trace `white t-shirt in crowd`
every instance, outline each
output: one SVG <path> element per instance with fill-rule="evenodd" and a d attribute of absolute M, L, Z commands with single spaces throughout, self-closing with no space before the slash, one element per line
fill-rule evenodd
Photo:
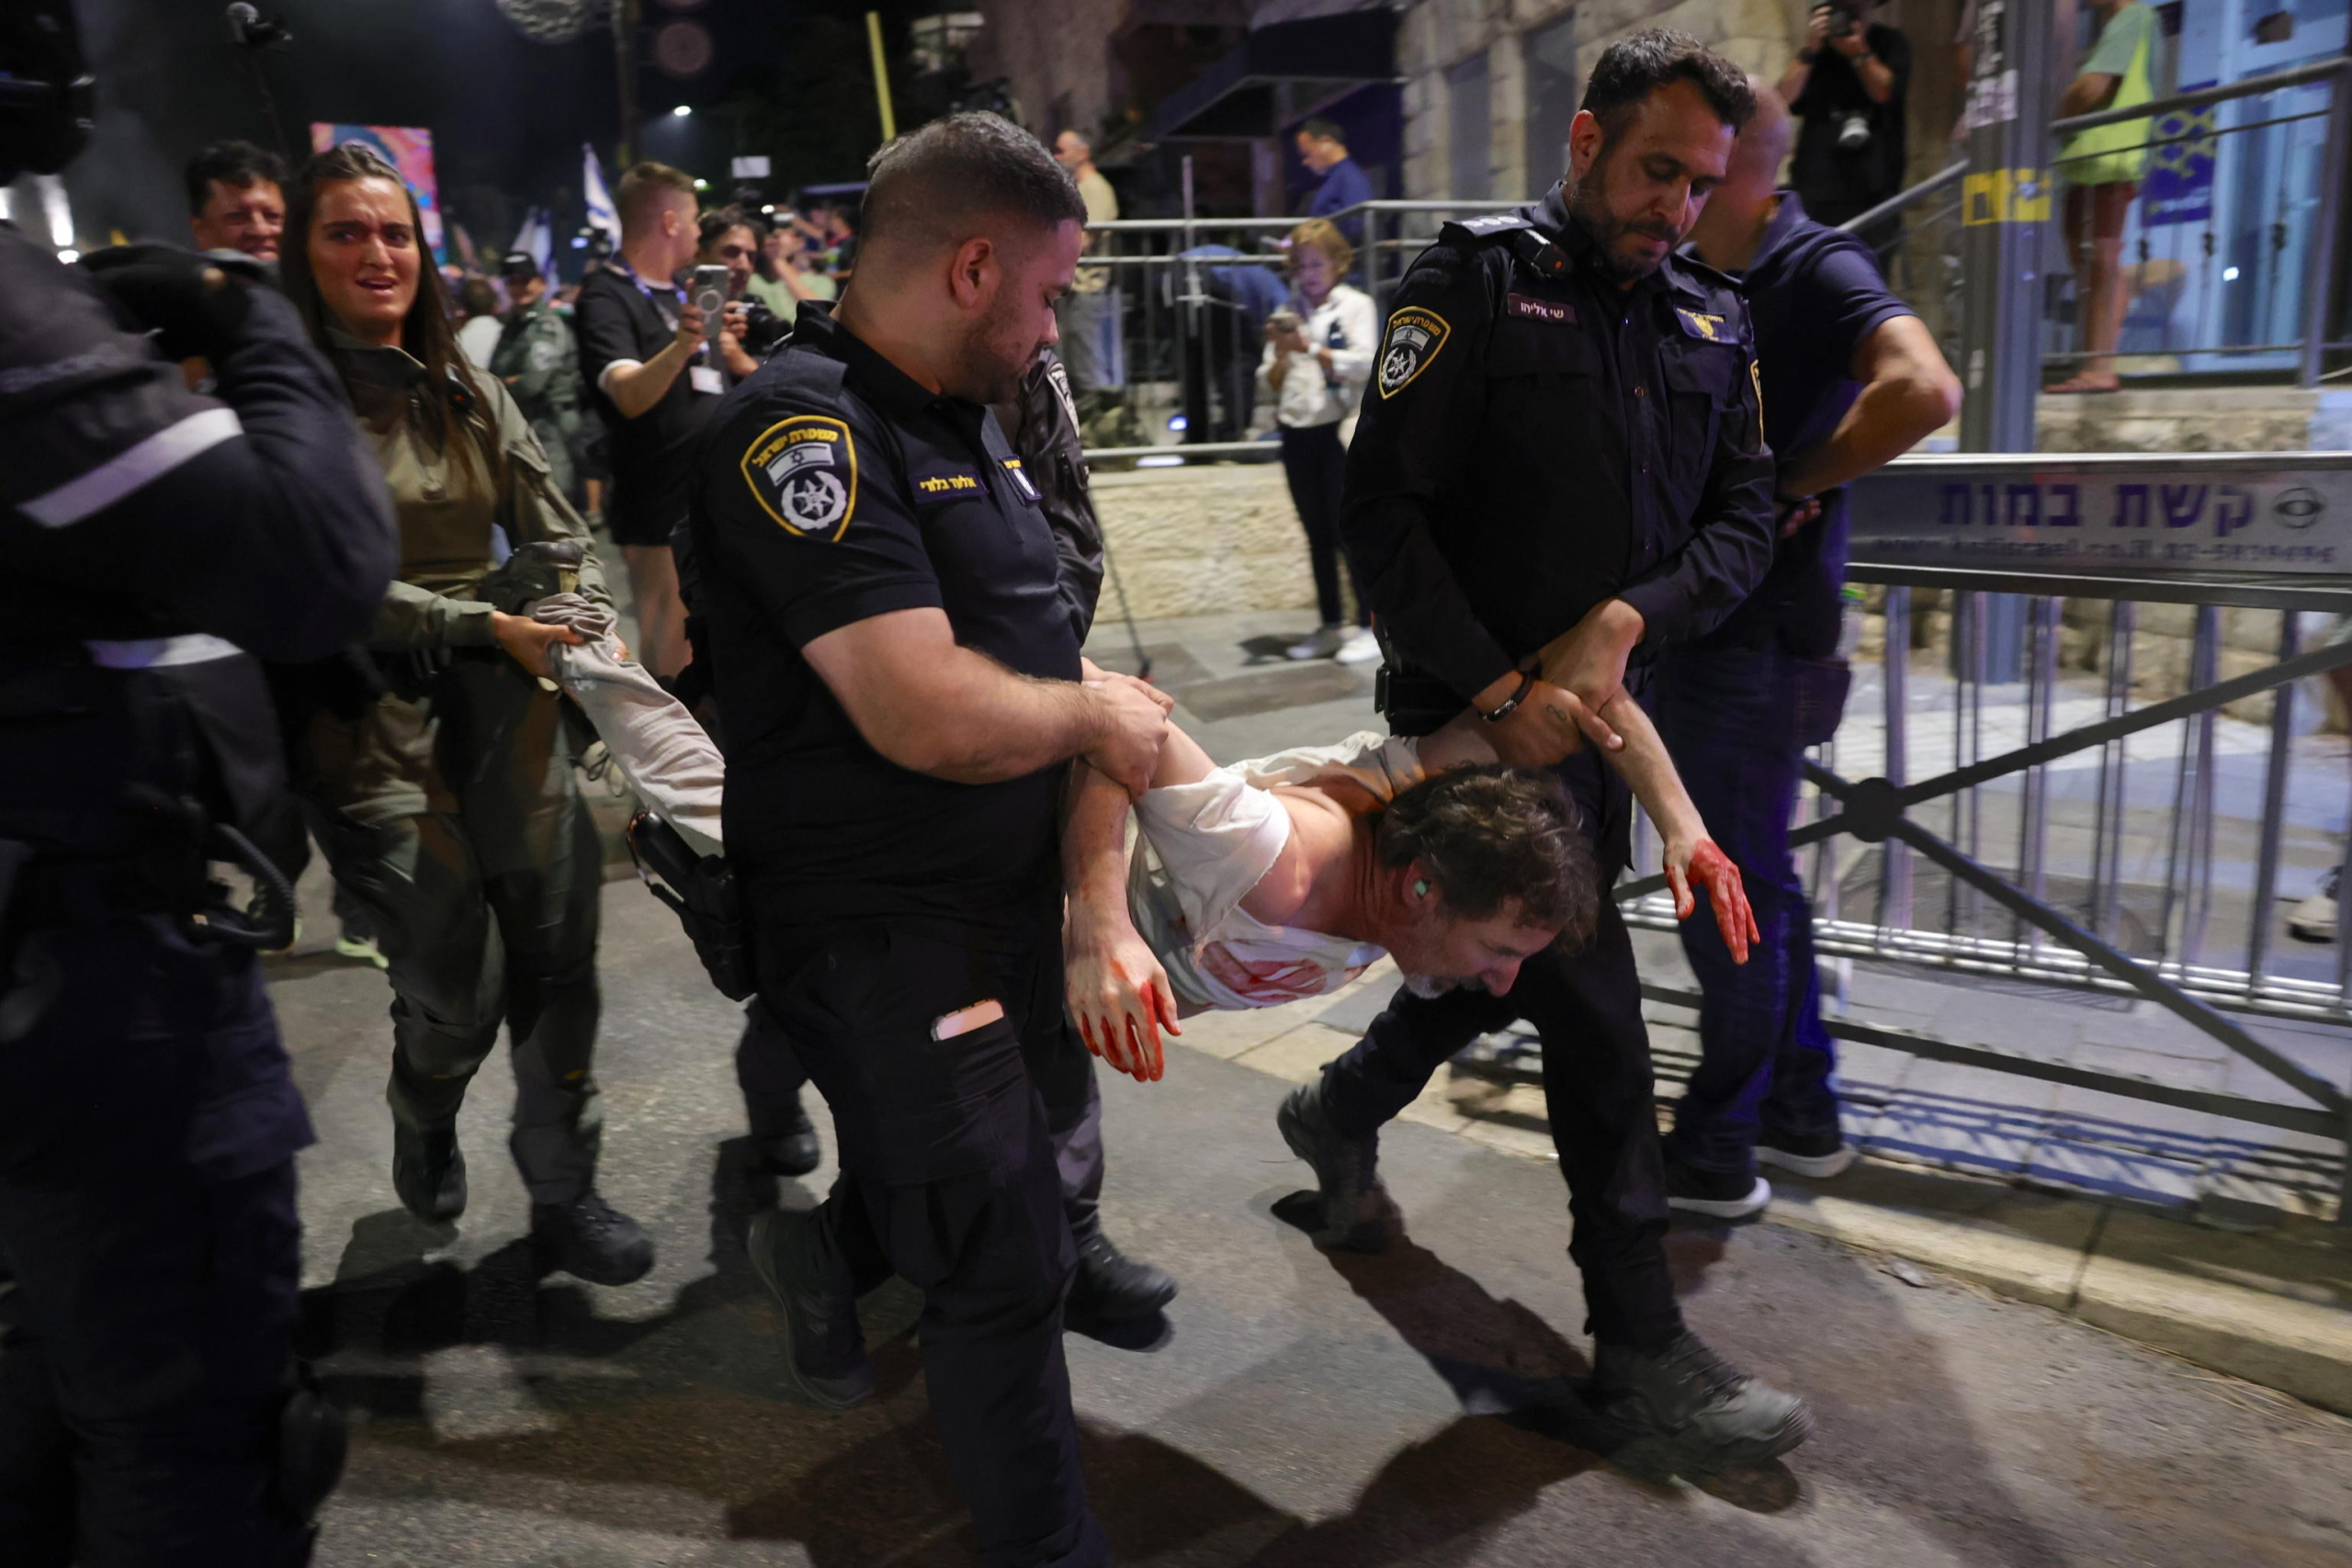
<path fill-rule="evenodd" d="M 493 315 L 479 315 L 467 320 L 458 331 L 457 337 L 459 348 L 474 367 L 488 370 L 503 327 L 499 318 Z"/>

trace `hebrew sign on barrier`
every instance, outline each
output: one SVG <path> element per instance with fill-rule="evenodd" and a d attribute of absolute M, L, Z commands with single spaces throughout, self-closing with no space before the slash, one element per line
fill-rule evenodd
<path fill-rule="evenodd" d="M 1996 454 L 1905 457 L 1855 484 L 1852 501 L 1852 556 L 1858 563 L 2018 570 L 2352 575 L 2352 454 L 2276 453 L 2185 455 L 2119 453 L 2088 455 Z"/>

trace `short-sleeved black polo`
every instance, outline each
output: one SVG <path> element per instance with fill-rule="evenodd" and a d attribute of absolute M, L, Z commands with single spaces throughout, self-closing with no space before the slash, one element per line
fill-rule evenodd
<path fill-rule="evenodd" d="M 917 916 L 988 928 L 1034 921 L 1058 885 L 1057 819 L 1061 767 L 989 785 L 955 783 L 900 768 L 870 747 L 800 649 L 827 632 L 892 611 L 935 607 L 946 612 L 957 642 L 1024 676 L 1074 681 L 1080 671 L 1079 643 L 1058 586 L 1058 552 L 1034 484 L 987 409 L 927 391 L 823 312 L 804 309 L 792 343 L 728 396 L 698 446 L 693 487 L 697 570 L 729 761 L 724 810 L 729 859 L 759 890 L 761 908 L 804 909 L 812 927 L 845 919 Z"/>
<path fill-rule="evenodd" d="M 1861 389 L 1851 370 L 1862 344 L 1885 321 L 1917 313 L 1887 288 L 1870 247 L 1855 237 L 1813 220 L 1794 191 L 1784 191 L 1743 281 L 1755 330 L 1757 357 L 1771 394 L 1765 406 L 1765 431 L 1780 468 L 1791 468 L 1833 434 Z M 1847 488 L 1824 492 L 1820 517 L 1791 537 L 1778 542 L 1770 570 L 1747 599 L 1710 637 L 1717 645 L 1753 644 L 1774 639 L 1799 655 L 1823 658 L 1834 651 L 1841 626 L 1839 590 L 1845 581 L 1849 525 Z"/>
<path fill-rule="evenodd" d="M 633 419 L 623 417 L 601 386 L 604 372 L 616 362 L 648 362 L 673 341 L 679 305 L 673 291 L 662 289 L 660 305 L 627 274 L 608 265 L 591 274 L 582 283 L 574 315 L 580 340 L 582 370 L 591 399 L 609 429 L 613 482 L 605 510 L 615 541 L 626 545 L 667 545 L 672 529 L 684 518 L 694 442 L 721 400 L 716 390 L 696 390 L 693 367 L 682 371 L 655 406 Z"/>

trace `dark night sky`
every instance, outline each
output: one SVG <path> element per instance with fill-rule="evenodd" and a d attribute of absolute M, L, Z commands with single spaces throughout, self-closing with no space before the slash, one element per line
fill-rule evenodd
<path fill-rule="evenodd" d="M 431 128 L 445 208 L 487 249 L 503 248 L 526 205 L 556 203 L 562 220 L 577 221 L 581 141 L 595 141 L 610 180 L 618 112 L 613 34 L 594 28 L 572 43 L 552 46 L 529 41 L 484 0 L 261 0 L 260 10 L 291 27 L 294 43 L 263 55 L 288 135 L 302 151 L 313 119 Z M 266 122 L 213 0 L 78 0 L 85 43 L 100 82 L 100 126 L 92 148 L 66 173 L 79 230 L 92 241 L 117 228 L 134 237 L 186 238 L 180 164 L 203 141 L 232 135 L 269 142 Z M 640 155 L 664 158 L 726 186 L 730 133 L 715 117 L 667 118 L 673 104 L 714 105 L 744 78 L 775 68 L 808 12 L 856 15 L 854 0 L 643 0 L 647 59 L 652 32 L 665 22 L 689 18 L 709 28 L 718 47 L 712 66 L 683 82 L 647 63 L 639 67 Z M 881 6 L 887 21 L 920 8 L 894 3 Z"/>

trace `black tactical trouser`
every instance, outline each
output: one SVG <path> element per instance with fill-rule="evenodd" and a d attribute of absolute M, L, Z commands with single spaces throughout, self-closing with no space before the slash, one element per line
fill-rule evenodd
<path fill-rule="evenodd" d="M 1099 1206 L 1105 1165 L 1101 1132 L 1101 1100 L 1092 1058 L 1065 1021 L 1058 1043 L 1040 1038 L 1030 1055 L 1029 1068 L 1044 1105 L 1048 1135 L 1054 1149 L 1066 1214 L 1074 1241 L 1082 1243 L 1101 1231 Z M 751 1130 L 755 1137 L 775 1136 L 791 1125 L 808 1076 L 790 1041 L 756 997 L 746 1009 L 745 1025 L 736 1051 L 737 1077 L 745 1100 Z"/>
<path fill-rule="evenodd" d="M 1542 1038 L 1544 1087 L 1559 1166 L 1568 1188 L 1573 1230 L 1569 1251 L 1582 1271 L 1589 1332 L 1599 1338 L 1646 1350 L 1660 1348 L 1683 1328 L 1661 1244 L 1668 1221 L 1650 1057 L 1632 946 L 1609 891 L 1630 857 L 1631 798 L 1623 780 L 1587 748 L 1558 767 L 1594 840 L 1601 891 L 1599 926 L 1589 945 L 1573 955 L 1548 951 L 1526 961 L 1508 996 L 1457 990 L 1431 1000 L 1401 989 L 1356 1046 L 1324 1069 L 1325 1101 L 1334 1128 L 1348 1137 L 1370 1137 L 1417 1097 L 1441 1066 L 1480 1035 L 1524 1019 Z"/>
<path fill-rule="evenodd" d="M 558 700 L 503 658 L 464 658 L 439 677 L 418 710 L 435 718 L 425 810 L 387 818 L 311 804 L 311 824 L 338 882 L 362 908 L 389 964 L 395 1052 L 387 1093 L 396 1121 L 420 1131 L 453 1124 L 471 1079 L 507 1025 L 517 1090 L 510 1147 L 534 1203 L 571 1201 L 594 1185 L 603 1119 L 592 1065 L 601 1005 L 595 966 L 602 882 L 602 849 L 577 785 Z M 411 705 L 385 704 L 395 717 Z"/>
<path fill-rule="evenodd" d="M 311 1135 L 252 953 L 190 942 L 168 917 L 146 916 L 0 939 L 0 1273 L 16 1283 L 0 1296 L 0 1562 L 21 1568 L 294 1568 L 309 1560 L 311 1530 L 286 1496 L 281 1414 L 287 1400 L 301 1267 L 293 1155 Z M 54 996 L 31 1018 L 32 998 L 54 982 Z"/>
<path fill-rule="evenodd" d="M 1062 1300 L 1076 1262 L 1038 1079 L 1057 1070 L 1066 1037 L 1059 953 L 1051 942 L 1010 940 L 998 933 L 866 924 L 797 930 L 764 920 L 755 909 L 761 996 L 832 1109 L 842 1172 L 813 1220 L 844 1281 L 862 1293 L 897 1274 L 924 1292 L 919 1335 L 934 1417 L 957 1489 L 972 1510 L 981 1559 L 988 1568 L 1091 1568 L 1108 1562 L 1106 1542 L 1086 1503 L 1062 1342 Z M 991 999 L 1003 1007 L 1003 1019 L 937 1039 L 940 1021 Z"/>

